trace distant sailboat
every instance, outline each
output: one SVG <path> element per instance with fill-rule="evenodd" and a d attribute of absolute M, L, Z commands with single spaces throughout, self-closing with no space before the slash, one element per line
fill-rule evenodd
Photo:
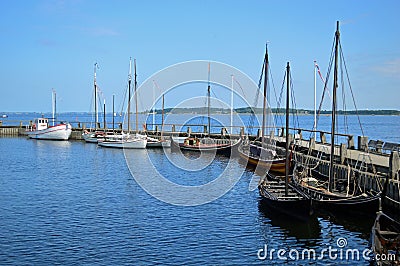
<path fill-rule="evenodd" d="M 211 132 L 210 95 L 211 90 L 210 81 L 210 62 L 208 65 L 208 77 L 207 98 L 208 102 L 207 107 L 208 131 L 208 136 L 203 138 L 193 137 L 190 136 L 181 142 L 176 138 L 172 137 L 172 146 L 179 148 L 183 150 L 195 151 L 206 152 L 215 152 L 219 154 L 223 154 L 227 156 L 231 155 L 232 151 L 236 150 L 241 142 L 240 138 L 236 139 L 226 138 L 210 138 Z"/>
<path fill-rule="evenodd" d="M 132 60 L 130 59 L 129 71 L 128 82 L 128 99 L 127 122 L 128 127 L 126 134 L 107 136 L 105 139 L 98 142 L 98 145 L 102 147 L 113 148 L 141 149 L 146 148 L 147 140 L 147 136 L 136 133 L 135 134 L 131 134 L 130 121 L 130 106 L 131 90 L 132 72 L 131 68 L 132 64 Z M 134 79 L 135 97 L 137 97 L 136 64 L 136 60 L 134 60 Z M 137 110 L 137 99 L 136 101 L 136 132 L 137 132 L 138 119 Z"/>
<path fill-rule="evenodd" d="M 56 140 L 68 140 L 72 132 L 72 127 L 69 123 L 65 122 L 57 124 L 55 123 L 56 117 L 56 91 L 53 89 L 52 94 L 53 98 L 52 125 L 49 125 L 49 118 L 39 118 L 35 119 L 33 125 L 26 128 L 26 132 L 29 138 L 33 139 Z"/>
<path fill-rule="evenodd" d="M 164 118 L 164 93 L 162 96 L 162 116 L 161 131 L 161 135 L 159 138 L 147 136 L 147 148 L 170 148 L 171 146 L 171 140 L 169 137 L 168 139 L 163 136 Z M 155 113 L 153 110 L 153 122 L 154 120 Z M 154 126 L 154 121 L 153 124 Z"/>
<path fill-rule="evenodd" d="M 96 77 L 96 69 L 98 68 L 98 64 L 96 62 L 94 65 L 94 115 L 95 117 L 94 130 L 90 129 L 91 130 L 85 130 L 82 134 L 82 138 L 88 143 L 98 143 L 99 139 L 104 139 L 105 135 L 105 131 L 99 131 L 97 130 L 98 124 L 98 114 L 97 101 L 98 95 L 97 90 L 98 92 Z"/>

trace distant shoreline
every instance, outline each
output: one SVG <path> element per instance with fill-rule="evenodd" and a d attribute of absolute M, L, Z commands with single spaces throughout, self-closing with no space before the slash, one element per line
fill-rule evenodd
<path fill-rule="evenodd" d="M 400 110 L 390 110 L 392 109 L 385 110 L 379 109 L 381 110 L 355 110 L 345 111 L 339 110 L 337 115 L 369 115 L 392 116 L 400 116 Z M 207 108 L 201 107 L 203 108 L 166 108 L 164 111 L 165 114 L 200 114 L 207 115 Z M 230 115 L 231 109 L 214 108 L 210 108 L 210 113 L 214 115 Z M 290 112 L 291 114 L 302 115 L 314 115 L 314 110 L 303 109 L 299 109 L 295 110 L 291 109 Z M 52 112 L 28 112 L 20 111 L 18 112 L 0 112 L 0 119 L 2 115 L 15 114 L 26 114 L 30 113 L 39 114 L 47 114 Z M 251 114 L 253 113 L 250 107 L 244 108 L 235 108 L 234 112 L 238 114 Z M 285 109 L 279 108 L 281 109 L 273 108 L 268 110 L 268 111 L 278 115 L 285 115 Z M 57 112 L 60 114 L 91 114 L 94 112 Z M 328 116 L 332 115 L 330 110 L 323 110 L 318 114 Z M 253 108 L 255 115 L 262 115 L 262 108 Z M 152 111 L 143 111 L 139 114 L 152 114 Z M 161 114 L 163 110 L 156 109 L 153 113 Z M 107 112 L 107 114 L 111 114 L 111 112 Z M 98 113 L 102 113 L 101 111 Z"/>

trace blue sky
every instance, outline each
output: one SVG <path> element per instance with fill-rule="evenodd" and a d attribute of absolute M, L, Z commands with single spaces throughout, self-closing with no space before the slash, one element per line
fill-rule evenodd
<path fill-rule="evenodd" d="M 341 40 L 352 87 L 359 109 L 400 109 L 400 32 L 399 1 L 237 1 L 87 1 L 83 0 L 55 1 L 0 1 L 1 60 L 0 71 L 0 111 L 29 111 L 46 112 L 51 111 L 51 89 L 55 88 L 58 93 L 58 111 L 90 111 L 93 83 L 93 64 L 98 61 L 98 83 L 107 101 L 111 102 L 112 94 L 116 94 L 117 102 L 121 101 L 126 84 L 130 57 L 137 59 L 138 78 L 139 84 L 156 72 L 173 64 L 190 60 L 211 60 L 233 65 L 258 82 L 266 42 L 268 40 L 272 73 L 277 88 L 279 90 L 287 60 L 291 63 L 297 108 L 313 108 L 313 60 L 317 61 L 324 75 L 327 69 L 337 19 L 341 22 Z M 205 91 L 197 89 L 177 91 L 166 96 L 166 105 L 172 107 L 186 97 L 205 95 Z"/>

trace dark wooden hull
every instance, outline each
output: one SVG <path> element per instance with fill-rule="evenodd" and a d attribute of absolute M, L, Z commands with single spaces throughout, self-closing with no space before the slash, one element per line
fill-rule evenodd
<path fill-rule="evenodd" d="M 238 152 L 241 159 L 246 162 L 248 166 L 254 167 L 258 167 L 262 169 L 268 169 L 273 172 L 281 174 L 285 174 L 286 162 L 285 158 L 276 158 L 269 160 L 263 159 L 258 156 L 253 155 L 249 152 L 244 150 L 243 147 L 239 146 L 238 148 Z"/>
<path fill-rule="evenodd" d="M 240 139 L 234 142 L 217 144 L 205 144 L 193 145 L 189 145 L 182 143 L 178 143 L 172 139 L 171 141 L 171 145 L 175 150 L 179 149 L 188 151 L 201 152 L 206 152 L 215 153 L 227 156 L 229 157 L 232 154 L 237 152 L 237 147 L 240 145 L 241 141 Z"/>
<path fill-rule="evenodd" d="M 314 202 L 316 209 L 320 209 L 339 214 L 346 213 L 352 215 L 364 215 L 368 216 L 375 215 L 379 208 L 379 201 L 381 197 L 381 193 L 377 193 L 376 195 L 368 195 L 346 196 L 332 193 L 328 193 L 324 190 L 298 185 L 299 189 L 310 196 Z"/>
<path fill-rule="evenodd" d="M 259 185 L 259 191 L 262 198 L 261 202 L 265 209 L 272 211 L 277 212 L 294 219 L 302 221 L 308 221 L 310 217 L 313 213 L 312 204 L 312 200 L 307 195 L 290 183 L 288 185 L 288 195 L 285 194 L 284 182 L 275 180 L 274 180 L 271 185 L 269 181 L 263 182 Z"/>
<path fill-rule="evenodd" d="M 397 221 L 380 211 L 377 214 L 371 233 L 371 240 L 370 242 L 372 251 L 373 251 L 377 258 L 383 258 L 383 255 L 387 257 L 388 253 L 394 256 L 385 260 L 377 260 L 376 263 L 378 265 L 400 265 L 400 222 Z"/>

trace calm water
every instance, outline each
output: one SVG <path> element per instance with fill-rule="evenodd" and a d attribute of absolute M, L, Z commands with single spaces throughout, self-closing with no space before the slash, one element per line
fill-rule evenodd
<path fill-rule="evenodd" d="M 90 265 L 243 265 L 300 264 L 327 265 L 331 264 L 368 265 L 364 260 L 335 260 L 325 256 L 320 260 L 280 260 L 275 253 L 271 259 L 259 260 L 257 253 L 266 246 L 269 253 L 273 249 L 297 249 L 300 253 L 304 249 L 315 249 L 318 255 L 325 247 L 337 248 L 337 240 L 344 237 L 347 242 L 346 248 L 357 249 L 361 252 L 368 247 L 369 233 L 372 223 L 369 219 L 363 221 L 329 217 L 318 217 L 303 225 L 275 215 L 259 207 L 260 198 L 257 190 L 249 192 L 249 184 L 254 174 L 251 170 L 246 170 L 237 159 L 231 159 L 229 166 L 230 176 L 239 175 L 240 179 L 230 191 L 218 199 L 209 203 L 192 207 L 177 206 L 157 200 L 142 189 L 131 175 L 122 150 L 100 148 L 95 145 L 72 141 L 68 142 L 38 141 L 21 138 L 0 138 L 0 265 L 75 265 L 79 264 Z M 180 155 L 166 150 L 168 157 L 160 150 L 131 150 L 128 157 L 134 160 L 134 169 L 152 178 L 143 159 L 150 158 L 156 168 L 171 181 L 181 185 L 194 186 L 204 184 L 216 178 L 228 165 L 229 159 L 222 157 L 211 158 L 188 153 L 180 159 L 188 165 L 192 163 L 209 165 L 198 171 L 183 171 L 167 159 L 178 160 Z"/>

